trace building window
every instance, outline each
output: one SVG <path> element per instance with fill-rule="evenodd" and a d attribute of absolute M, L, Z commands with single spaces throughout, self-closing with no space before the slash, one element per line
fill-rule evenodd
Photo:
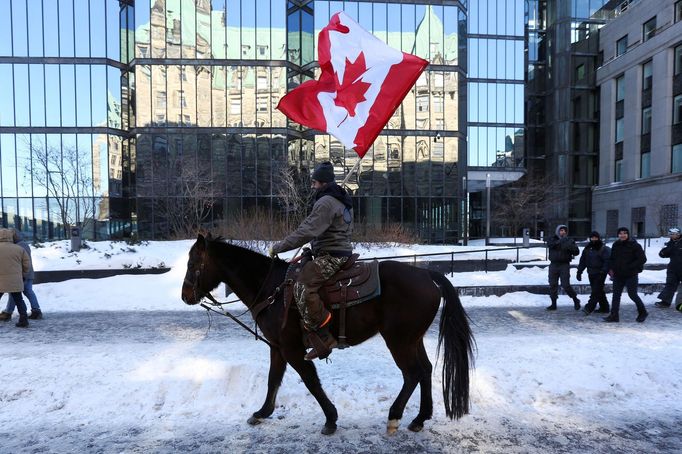
<path fill-rule="evenodd" d="M 682 21 L 682 0 L 676 2 L 674 8 L 674 22 L 677 22 Z"/>
<path fill-rule="evenodd" d="M 678 173 L 682 172 L 682 143 L 673 146 L 672 149 L 672 170 L 671 168 L 672 173 Z"/>
<path fill-rule="evenodd" d="M 674 204 L 666 204 L 661 207 L 660 213 L 660 217 L 661 233 L 665 233 L 669 228 L 677 226 L 678 214 L 678 205 Z"/>
<path fill-rule="evenodd" d="M 621 101 L 623 101 L 625 96 L 625 91 L 624 76 L 622 75 L 616 79 L 616 102 Z"/>
<path fill-rule="evenodd" d="M 641 154 L 640 171 L 640 177 L 642 178 L 646 178 L 650 176 L 650 158 L 651 154 L 650 152 L 646 152 Z"/>
<path fill-rule="evenodd" d="M 616 119 L 616 127 L 615 142 L 618 143 L 623 141 L 624 127 L 624 118 L 620 118 Z"/>
<path fill-rule="evenodd" d="M 581 64 L 576 67 L 576 80 L 579 81 L 584 79 L 585 77 L 585 65 L 583 64 Z"/>
<path fill-rule="evenodd" d="M 429 109 L 429 96 L 427 95 L 422 95 L 417 97 L 417 111 L 420 112 L 427 112 Z"/>
<path fill-rule="evenodd" d="M 680 45 L 674 48 L 674 75 L 677 75 L 682 73 L 682 45 Z"/>
<path fill-rule="evenodd" d="M 627 35 L 619 39 L 616 43 L 616 57 L 622 55 L 627 52 L 628 39 Z"/>
<path fill-rule="evenodd" d="M 653 65 L 651 60 L 645 63 L 644 62 L 642 69 L 643 69 L 642 76 L 643 77 L 642 82 L 642 90 L 648 90 L 652 88 L 652 83 Z"/>
<path fill-rule="evenodd" d="M 157 92 L 157 108 L 161 109 L 165 109 L 166 107 L 166 92 L 164 91 L 161 91 Z"/>
<path fill-rule="evenodd" d="M 230 113 L 234 115 L 237 115 L 241 113 L 241 103 L 239 99 L 232 99 L 230 102 Z"/>
<path fill-rule="evenodd" d="M 622 181 L 622 159 L 620 159 L 615 161 L 615 167 L 614 182 L 618 182 Z"/>
<path fill-rule="evenodd" d="M 656 17 L 654 17 L 649 20 L 643 24 L 643 42 L 647 41 L 655 35 L 656 29 Z"/>
<path fill-rule="evenodd" d="M 179 101 L 180 107 L 185 108 L 187 107 L 187 101 L 186 99 L 184 90 L 180 90 L 178 91 Z"/>
<path fill-rule="evenodd" d="M 651 107 L 646 107 L 642 109 L 642 134 L 647 134 L 651 133 Z"/>
<path fill-rule="evenodd" d="M 673 124 L 677 124 L 682 122 L 682 95 L 679 95 L 674 98 L 673 103 Z"/>

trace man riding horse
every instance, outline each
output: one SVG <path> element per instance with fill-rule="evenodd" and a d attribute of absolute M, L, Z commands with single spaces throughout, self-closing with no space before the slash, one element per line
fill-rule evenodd
<path fill-rule="evenodd" d="M 330 162 L 323 162 L 312 173 L 312 187 L 315 191 L 315 202 L 311 212 L 295 231 L 269 249 L 269 254 L 272 258 L 277 254 L 298 248 L 310 242 L 314 259 L 305 264 L 294 287 L 295 300 L 305 327 L 308 332 L 312 350 L 305 355 L 305 359 L 326 358 L 337 342 L 328 329 L 332 314 L 326 309 L 318 292 L 323 283 L 338 271 L 352 254 L 351 237 L 353 220 L 352 201 L 349 194 L 335 182 L 334 168 Z"/>

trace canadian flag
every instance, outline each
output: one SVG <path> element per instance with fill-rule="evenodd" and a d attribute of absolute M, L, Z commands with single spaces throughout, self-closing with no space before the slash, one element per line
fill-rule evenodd
<path fill-rule="evenodd" d="M 429 62 L 425 60 L 390 47 L 363 28 L 342 11 L 332 17 L 329 24 L 320 32 L 318 39 L 318 55 L 321 72 L 319 79 L 305 82 L 282 98 L 277 107 L 289 118 L 303 125 L 329 133 L 338 139 L 346 148 L 355 150 L 362 158 Z"/>

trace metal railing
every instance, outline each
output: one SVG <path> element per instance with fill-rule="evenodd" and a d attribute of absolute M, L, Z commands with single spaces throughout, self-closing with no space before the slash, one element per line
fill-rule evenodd
<path fill-rule="evenodd" d="M 432 261 L 430 260 L 423 260 L 423 258 L 443 256 L 444 257 L 449 257 L 450 267 L 450 274 L 454 274 L 454 270 L 455 262 L 465 260 L 455 260 L 455 255 L 469 254 L 484 253 L 484 257 L 477 260 L 484 260 L 484 269 L 487 274 L 490 260 L 509 260 L 510 263 L 521 263 L 520 256 L 520 249 L 526 250 L 533 249 L 529 247 L 517 246 L 515 247 L 507 247 L 491 248 L 470 250 L 429 253 L 389 256 L 375 257 L 362 257 L 358 259 L 359 261 L 384 260 L 389 260 L 412 259 L 412 264 L 416 265 L 418 261 Z M 508 258 L 491 259 L 488 253 L 500 251 L 508 252 L 515 251 L 515 261 Z M 547 258 L 546 247 L 545 248 L 545 259 Z M 447 260 L 438 260 L 442 262 Z M 538 247 L 545 247 L 539 245 Z"/>

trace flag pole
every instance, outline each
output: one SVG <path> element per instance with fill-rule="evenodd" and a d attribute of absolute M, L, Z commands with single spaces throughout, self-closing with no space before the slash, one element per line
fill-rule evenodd
<path fill-rule="evenodd" d="M 358 157 L 358 160 L 345 177 L 341 184 L 343 186 L 347 186 L 347 183 L 351 175 L 356 172 L 360 165 L 361 159 L 363 158 Z"/>

